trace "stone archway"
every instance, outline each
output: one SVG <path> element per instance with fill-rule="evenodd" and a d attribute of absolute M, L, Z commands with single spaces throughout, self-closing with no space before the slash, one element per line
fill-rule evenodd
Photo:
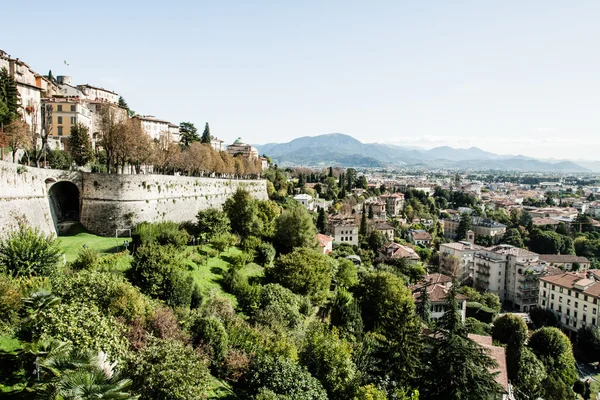
<path fill-rule="evenodd" d="M 69 181 L 60 181 L 51 185 L 48 191 L 51 213 L 57 234 L 62 234 L 69 230 L 71 226 L 80 221 L 80 212 L 81 206 L 79 189 L 75 184 Z"/>

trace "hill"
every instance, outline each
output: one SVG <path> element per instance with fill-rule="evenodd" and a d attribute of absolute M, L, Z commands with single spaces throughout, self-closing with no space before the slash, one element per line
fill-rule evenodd
<path fill-rule="evenodd" d="M 363 143 L 351 136 L 340 133 L 332 133 L 312 137 L 308 136 L 298 138 L 286 143 L 270 143 L 263 145 L 255 145 L 261 154 L 267 154 L 278 164 L 288 166 L 322 166 L 335 165 L 345 167 L 383 167 L 422 166 L 434 168 L 461 168 L 477 170 L 501 170 L 555 172 L 589 172 L 589 170 L 571 161 L 542 161 L 522 156 L 499 155 L 474 147 L 463 149 L 446 146 L 438 147 L 429 150 L 378 143 Z"/>

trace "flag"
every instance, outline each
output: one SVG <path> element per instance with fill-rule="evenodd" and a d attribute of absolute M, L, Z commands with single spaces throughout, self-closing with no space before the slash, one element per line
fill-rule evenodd
<path fill-rule="evenodd" d="M 64 59 L 64 64 L 68 66 L 71 65 L 65 60 Z"/>

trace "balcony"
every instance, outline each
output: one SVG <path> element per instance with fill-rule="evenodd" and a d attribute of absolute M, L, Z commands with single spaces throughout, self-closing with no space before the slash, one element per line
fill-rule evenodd
<path fill-rule="evenodd" d="M 480 270 L 476 271 L 476 273 L 478 276 L 489 277 L 490 275 L 490 273 L 486 271 L 487 272 L 479 271 Z"/>

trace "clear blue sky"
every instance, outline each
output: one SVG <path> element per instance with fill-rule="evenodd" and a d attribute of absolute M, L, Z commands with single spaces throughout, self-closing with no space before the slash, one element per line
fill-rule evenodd
<path fill-rule="evenodd" d="M 141 114 L 150 114 L 175 122 L 192 121 L 201 129 L 208 120 L 212 133 L 229 142 L 240 136 L 249 143 L 283 142 L 298 137 L 334 132 L 347 133 L 364 142 L 382 142 L 429 147 L 448 145 L 455 147 L 477 146 L 490 151 L 543 157 L 599 159 L 600 141 L 600 23 L 600 2 L 596 1 L 348 1 L 163 1 L 88 1 L 59 4 L 32 0 L 4 4 L 0 36 L 0 48 L 28 63 L 38 72 L 71 75 L 76 83 L 90 83 L 122 93 L 132 109 Z"/>

